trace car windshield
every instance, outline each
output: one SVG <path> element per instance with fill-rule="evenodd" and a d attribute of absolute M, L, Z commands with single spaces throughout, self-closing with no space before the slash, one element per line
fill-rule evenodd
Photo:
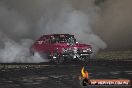
<path fill-rule="evenodd" d="M 69 43 L 69 45 L 74 45 L 76 42 L 76 38 L 75 40 L 74 36 L 51 36 L 51 40 L 50 38 L 52 44 L 55 43 Z"/>

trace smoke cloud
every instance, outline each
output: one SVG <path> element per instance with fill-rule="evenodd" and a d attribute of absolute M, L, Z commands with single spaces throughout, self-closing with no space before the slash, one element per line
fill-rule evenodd
<path fill-rule="evenodd" d="M 97 34 L 106 42 L 108 47 L 106 48 L 109 50 L 132 50 L 132 40 L 130 39 L 132 36 L 132 9 L 129 8 L 132 8 L 132 4 L 131 6 L 132 0 L 104 0 L 104 2 L 102 2 L 99 4 L 97 5 L 100 7 L 100 11 L 99 14 L 101 14 L 97 16 L 93 26 L 94 27 L 93 29 L 96 33 Z M 101 0 L 97 0 L 99 1 Z"/>
<path fill-rule="evenodd" d="M 14 10 L 10 10 L 6 7 L 3 5 L 1 5 L 0 8 L 0 21 L 1 19 L 0 24 L 0 62 L 3 63 L 1 62 L 5 63 L 16 62 L 21 63 L 19 62 L 27 63 L 42 62 L 47 60 L 41 58 L 39 55 L 31 56 L 30 55 L 29 50 L 33 41 L 33 40 L 26 38 L 25 40 L 24 37 L 25 37 L 30 33 L 29 29 L 30 31 L 29 24 L 28 26 L 27 21 L 16 12 Z"/>
<path fill-rule="evenodd" d="M 21 63 L 38 62 L 43 62 L 48 60 L 42 58 L 37 54 L 34 56 L 30 56 L 29 51 L 30 51 L 30 47 L 35 40 L 39 37 L 44 34 L 61 33 L 67 33 L 74 34 L 78 41 L 82 43 L 91 44 L 93 48 L 93 51 L 96 52 L 100 49 L 102 49 L 106 48 L 106 43 L 97 35 L 92 31 L 91 22 L 92 24 L 92 19 L 94 18 L 93 13 L 96 17 L 97 14 L 95 10 L 96 9 L 93 5 L 88 7 L 90 8 L 94 8 L 93 10 L 89 9 L 89 10 L 86 14 L 85 12 L 80 10 L 73 7 L 70 1 L 62 0 L 47 0 L 39 1 L 35 0 L 31 1 L 30 2 L 33 2 L 37 4 L 36 9 L 39 9 L 39 12 L 35 10 L 34 10 L 29 6 L 36 5 L 34 4 L 30 4 L 27 0 L 18 2 L 20 0 L 15 0 L 11 2 L 13 4 L 9 4 L 10 1 L 6 2 L 2 2 L 6 4 L 0 4 L 0 49 L 0 62 L 17 62 Z M 38 15 L 34 16 L 32 14 L 28 13 L 23 13 L 20 11 L 18 11 L 19 5 L 18 5 L 20 2 L 28 6 L 23 6 L 23 8 L 25 8 L 29 9 L 34 13 L 38 13 Z M 90 1 L 90 3 L 94 3 L 91 0 Z M 12 6 L 12 5 L 17 5 L 13 7 Z M 36 18 L 31 18 L 34 17 Z"/>

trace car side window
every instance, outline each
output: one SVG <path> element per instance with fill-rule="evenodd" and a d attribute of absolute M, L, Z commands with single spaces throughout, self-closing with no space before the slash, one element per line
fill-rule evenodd
<path fill-rule="evenodd" d="M 38 44 L 43 44 L 44 41 L 43 40 L 39 40 L 38 42 L 37 40 Z"/>
<path fill-rule="evenodd" d="M 44 37 L 45 38 L 41 38 L 41 39 L 36 42 L 41 45 L 41 44 L 45 44 L 46 42 L 46 38 Z"/>
<path fill-rule="evenodd" d="M 49 43 L 49 39 L 45 39 L 45 44 L 48 44 Z"/>
<path fill-rule="evenodd" d="M 43 41 L 43 43 L 46 43 L 46 38 L 44 36 Z"/>

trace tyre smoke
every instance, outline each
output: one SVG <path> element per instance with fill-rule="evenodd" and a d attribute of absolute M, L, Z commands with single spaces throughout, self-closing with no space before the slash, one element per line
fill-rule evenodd
<path fill-rule="evenodd" d="M 92 14 L 96 14 L 97 16 L 97 13 L 92 9 L 92 11 L 90 10 L 89 14 L 87 14 L 80 10 L 78 10 L 72 7 L 72 3 L 71 5 L 69 0 L 69 2 L 64 0 L 48 0 L 38 1 L 38 2 L 33 0 L 33 2 L 35 2 L 38 4 L 42 4 L 43 2 L 43 6 L 39 6 L 39 8 L 41 7 L 41 15 L 35 17 L 37 18 L 31 18 L 34 16 L 27 14 L 32 17 L 30 17 L 26 16 L 17 10 L 17 8 L 12 8 L 2 3 L 0 5 L 0 62 L 8 63 L 12 62 L 25 63 L 43 62 L 47 61 L 47 60 L 40 57 L 39 55 L 31 56 L 29 52 L 32 44 L 37 38 L 44 34 L 61 33 L 67 33 L 74 34 L 78 41 L 82 43 L 91 44 L 93 48 L 93 51 L 96 52 L 100 49 L 102 49 L 106 48 L 106 43 L 97 35 L 92 31 L 91 24 L 93 16 Z M 34 12 L 34 10 L 25 6 L 28 10 L 29 9 Z M 16 0 L 12 2 L 13 4 L 17 2 Z M 95 7 L 90 6 L 89 8 L 93 8 Z M 28 1 L 26 2 L 24 3 L 28 3 Z"/>

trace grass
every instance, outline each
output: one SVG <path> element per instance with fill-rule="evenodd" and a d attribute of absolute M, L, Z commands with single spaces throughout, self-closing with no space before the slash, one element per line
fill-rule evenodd
<path fill-rule="evenodd" d="M 97 53 L 96 58 L 99 59 L 132 59 L 132 51 L 130 50 L 126 50 L 128 51 L 99 51 L 101 52 Z"/>

